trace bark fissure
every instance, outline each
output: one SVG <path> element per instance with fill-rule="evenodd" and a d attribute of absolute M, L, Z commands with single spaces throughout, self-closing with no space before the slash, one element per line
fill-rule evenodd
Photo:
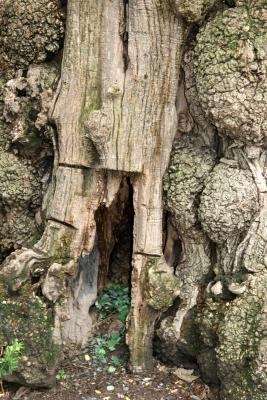
<path fill-rule="evenodd" d="M 61 221 L 55 218 L 50 217 L 48 220 L 53 221 L 59 224 L 61 224 L 67 227 L 72 229 L 77 230 L 77 228 L 69 223 L 65 222 L 66 221 Z"/>
<path fill-rule="evenodd" d="M 124 70 L 125 74 L 128 68 L 129 59 L 127 58 L 129 57 L 128 52 L 128 39 L 129 31 L 128 27 L 129 23 L 129 0 L 123 0 L 123 27 L 121 35 L 122 35 L 123 47 L 123 52 Z"/>
<path fill-rule="evenodd" d="M 86 170 L 90 169 L 89 167 L 82 165 L 75 164 L 63 163 L 59 163 L 58 165 L 59 167 L 63 167 L 77 169 Z"/>

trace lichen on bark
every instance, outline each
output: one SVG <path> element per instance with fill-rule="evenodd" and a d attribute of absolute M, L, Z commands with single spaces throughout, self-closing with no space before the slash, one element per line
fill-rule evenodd
<path fill-rule="evenodd" d="M 33 387 L 50 387 L 54 385 L 55 381 L 55 369 L 58 361 L 59 347 L 56 343 L 53 337 L 53 315 L 52 310 L 47 308 L 47 306 L 43 300 L 32 292 L 31 284 L 28 283 L 23 287 L 19 296 L 15 294 L 12 296 L 8 293 L 6 285 L 1 280 L 0 289 L 0 296 L 1 294 L 0 307 L 1 327 L 0 338 L 1 346 L 7 346 L 12 340 L 16 339 L 23 343 L 24 347 L 16 373 L 5 377 L 6 380 L 27 384 Z"/>
<path fill-rule="evenodd" d="M 63 16 L 60 6 L 59 0 L 39 0 L 35 1 L 29 0 L 19 0 L 15 1 L 7 0 L 0 3 L 0 19 L 1 23 L 0 36 L 1 49 L 0 58 L 0 65 L 3 72 L 10 78 L 13 71 L 20 68 L 26 68 L 32 63 L 37 63 L 44 62 L 49 54 L 56 54 L 60 48 L 64 33 Z"/>
<path fill-rule="evenodd" d="M 221 133 L 240 140 L 245 143 L 252 143 L 260 145 L 266 144 L 265 136 L 266 128 L 266 106 L 267 102 L 266 95 L 266 10 L 264 2 L 252 2 L 238 3 L 236 7 L 221 12 L 213 19 L 206 24 L 199 34 L 195 50 L 196 54 L 195 65 L 197 90 L 205 113 L 217 127 Z"/>
<path fill-rule="evenodd" d="M 0 255 L 4 260 L 0 269 L 0 313 L 5 323 L 0 329 L 0 345 L 5 345 L 9 337 L 28 338 L 22 365 L 9 379 L 34 386 L 51 383 L 63 342 L 79 345 L 85 344 L 92 330 L 91 307 L 97 298 L 97 281 L 103 286 L 110 271 L 108 261 L 114 247 L 119 255 L 115 226 L 128 217 L 127 252 L 131 251 L 131 310 L 128 318 L 127 333 L 131 368 L 135 373 L 152 368 L 154 335 L 162 359 L 171 363 L 199 366 L 203 379 L 220 387 L 222 400 L 236 400 L 242 396 L 262 400 L 266 392 L 265 349 L 265 312 L 267 221 L 266 148 L 266 1 L 245 0 L 220 2 L 214 0 L 182 1 L 136 0 L 68 0 L 66 31 L 62 61 L 60 48 L 63 36 L 64 11 L 57 0 L 15 1 L 8 0 L 0 4 L 1 81 L 0 86 L 0 162 L 1 204 Z M 44 333 L 41 339 L 26 334 L 33 330 L 39 334 L 42 328 Z M 124 211 L 128 204 L 131 209 L 128 216 Z"/>

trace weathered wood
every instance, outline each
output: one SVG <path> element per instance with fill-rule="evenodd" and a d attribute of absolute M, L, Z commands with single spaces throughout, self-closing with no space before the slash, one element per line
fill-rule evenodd
<path fill-rule="evenodd" d="M 47 270 L 54 262 L 62 264 L 62 271 L 72 276 L 66 289 L 64 304 L 57 309 L 57 327 L 68 341 L 83 343 L 87 339 L 91 323 L 88 311 L 96 296 L 96 280 L 99 257 L 97 246 L 95 213 L 101 204 L 111 205 L 118 190 L 122 172 L 131 174 L 134 197 L 134 240 L 133 247 L 132 308 L 129 318 L 128 344 L 130 348 L 132 369 L 138 371 L 151 367 L 153 327 L 158 314 L 147 305 L 144 296 L 144 279 L 147 261 L 152 256 L 162 257 L 162 177 L 167 166 L 173 140 L 177 127 L 176 94 L 178 84 L 182 47 L 186 34 L 185 21 L 175 16 L 168 4 L 154 0 L 135 0 L 128 2 L 121 0 L 68 0 L 67 28 L 60 84 L 49 114 L 57 127 L 57 136 L 55 141 L 56 159 L 55 188 L 44 235 L 31 251 L 26 249 L 11 262 L 14 270 L 21 261 L 29 272 L 33 253 L 37 264 L 41 262 L 40 254 L 45 258 Z M 49 295 L 49 280 L 44 291 Z M 71 262 L 75 263 L 71 270 L 66 267 Z"/>
<path fill-rule="evenodd" d="M 88 137 L 94 142 L 99 155 L 99 165 L 104 168 L 132 172 L 144 172 L 152 159 L 157 163 L 157 167 L 164 169 L 168 159 L 172 142 L 176 129 L 177 118 L 175 107 L 177 80 L 181 54 L 180 48 L 184 40 L 185 32 L 185 25 L 182 20 L 178 21 L 167 5 L 159 4 L 155 1 L 143 1 L 137 0 L 125 5 L 121 2 L 114 1 L 106 4 L 102 24 L 101 67 L 101 109 L 90 113 L 86 124 Z"/>
<path fill-rule="evenodd" d="M 51 114 L 57 125 L 58 135 L 59 163 L 82 166 L 89 166 L 93 164 L 97 155 L 93 146 L 91 147 L 85 143 L 84 128 L 85 117 L 93 110 L 100 108 L 101 104 L 99 80 L 100 64 L 100 45 L 101 17 L 103 6 L 103 1 L 83 0 L 75 1 L 68 1 L 68 9 L 66 35 L 62 68 L 61 80 L 55 100 L 55 107 Z"/>
<path fill-rule="evenodd" d="M 153 346 L 152 339 L 153 341 L 155 321 L 160 314 L 160 311 L 155 310 L 148 305 L 145 299 L 145 289 L 147 273 L 147 267 L 148 255 L 135 254 L 132 260 L 133 265 L 132 278 L 132 297 L 131 312 L 128 318 L 127 333 L 127 343 L 130 349 L 130 363 L 129 365 L 132 371 L 137 373 L 146 370 L 153 369 L 154 365 L 153 352 Z"/>
<path fill-rule="evenodd" d="M 135 219 L 134 226 L 132 289 L 132 307 L 129 319 L 128 343 L 130 348 L 131 360 L 131 366 L 134 371 L 150 369 L 153 364 L 152 350 L 153 328 L 156 319 L 159 314 L 146 304 L 144 293 L 144 281 L 140 278 L 144 272 L 148 260 L 151 255 L 162 256 L 163 251 L 162 244 L 163 235 L 162 230 L 163 205 L 162 200 L 162 178 L 168 163 L 172 144 L 177 128 L 177 115 L 175 101 L 179 78 L 179 70 L 182 47 L 186 34 L 185 23 L 174 16 L 169 8 L 155 1 L 144 1 L 131 2 L 129 12 L 129 69 L 127 70 L 125 100 L 127 99 L 128 109 L 124 108 L 124 114 L 129 127 L 128 132 L 128 150 L 125 169 L 132 168 L 143 172 L 133 178 Z M 123 139 L 119 141 L 121 149 L 126 146 Z M 135 139 L 141 134 L 141 140 Z"/>
<path fill-rule="evenodd" d="M 59 134 L 60 164 L 69 163 L 88 165 L 113 170 L 138 173 L 133 177 L 135 219 L 134 223 L 133 266 L 133 303 L 132 314 L 138 322 L 128 335 L 130 348 L 133 354 L 137 347 L 144 353 L 148 342 L 152 343 L 152 331 L 146 329 L 152 322 L 138 315 L 139 304 L 145 302 L 142 293 L 142 284 L 139 279 L 140 272 L 150 255 L 162 256 L 162 177 L 168 163 L 171 147 L 177 128 L 176 93 L 178 85 L 181 54 L 186 32 L 186 26 L 183 20 L 177 18 L 167 4 L 160 3 L 155 0 L 137 0 L 128 3 L 121 1 L 99 2 L 97 8 L 92 0 L 79 6 L 74 1 L 70 1 L 69 10 L 69 35 L 66 40 L 62 77 L 60 92 L 53 115 L 57 123 Z M 92 141 L 98 157 L 85 160 L 82 149 L 79 160 L 72 156 L 69 146 L 78 153 L 83 144 L 83 127 L 69 117 L 70 104 L 66 104 L 69 93 L 73 92 L 72 106 L 79 117 L 79 122 L 84 122 L 89 146 Z M 133 355 L 132 364 L 134 369 L 144 369 L 151 363 L 152 349 L 144 361 Z M 83 61 L 78 73 L 70 66 L 72 61 L 79 60 L 78 45 L 84 50 Z M 76 24 L 85 37 L 85 43 L 74 36 L 77 31 Z M 90 42 L 87 29 L 88 24 L 94 33 L 94 45 Z M 137 253 L 142 255 L 142 262 L 135 265 Z M 95 89 L 86 92 L 77 83 Z M 79 24 L 73 15 L 75 13 L 83 19 Z M 80 98 L 76 99 L 76 85 Z M 82 109 L 82 101 L 86 102 L 86 107 Z M 136 345 L 140 339 L 143 345 Z M 87 66 L 83 65 L 86 58 Z M 92 105 L 93 99 L 97 101 Z"/>

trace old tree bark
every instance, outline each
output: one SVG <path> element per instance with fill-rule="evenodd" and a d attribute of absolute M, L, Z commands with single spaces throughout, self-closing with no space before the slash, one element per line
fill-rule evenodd
<path fill-rule="evenodd" d="M 127 342 L 130 353 L 130 367 L 134 373 L 152 368 L 155 356 L 168 363 L 197 368 L 206 383 L 220 388 L 220 399 L 267 399 L 267 272 L 266 246 L 267 242 L 266 158 L 267 102 L 267 4 L 266 0 L 217 1 L 213 0 L 106 0 L 60 0 L 5 0 L 0 3 L 1 130 L 0 149 L 1 210 L 0 249 L 2 264 L 0 268 L 0 347 L 6 346 L 14 337 L 25 343 L 24 353 L 17 371 L 5 379 L 33 386 L 52 386 L 60 354 L 65 345 L 85 345 L 93 329 L 92 309 L 99 287 L 103 287 L 110 269 L 110 259 L 117 245 L 122 252 L 126 243 L 118 241 L 119 233 L 128 240 L 126 247 L 131 250 L 131 308 L 127 324 Z"/>

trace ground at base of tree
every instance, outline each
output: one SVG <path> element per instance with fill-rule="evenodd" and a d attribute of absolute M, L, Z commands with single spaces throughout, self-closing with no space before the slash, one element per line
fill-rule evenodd
<path fill-rule="evenodd" d="M 49 390 L 36 390 L 32 391 L 27 388 L 19 388 L 9 387 L 5 396 L 0 400 L 110 400 L 120 399 L 129 400 L 207 400 L 212 398 L 208 394 L 208 388 L 198 380 L 190 384 L 188 384 L 178 379 L 173 373 L 173 369 L 158 364 L 154 371 L 150 373 L 145 373 L 136 375 L 128 373 L 123 365 L 116 368 L 100 363 L 96 364 L 89 354 L 80 353 L 65 359 L 61 366 L 56 386 Z"/>

